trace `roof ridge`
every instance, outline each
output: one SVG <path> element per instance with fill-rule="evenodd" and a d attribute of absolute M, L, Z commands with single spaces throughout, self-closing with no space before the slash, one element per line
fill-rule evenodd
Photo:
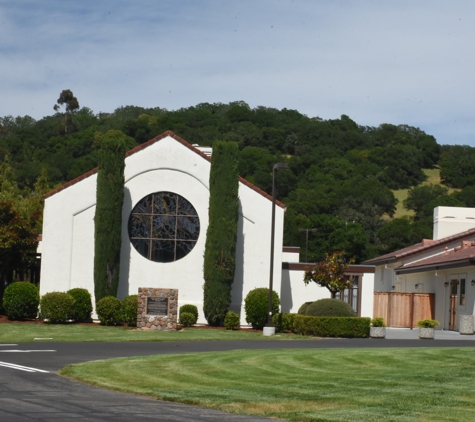
<path fill-rule="evenodd" d="M 141 144 L 126 152 L 125 157 L 128 157 L 163 139 L 168 136 L 171 137 L 189 149 L 208 161 L 211 162 L 211 158 L 195 147 L 171 131 L 168 130 L 159 135 L 142 144 Z M 45 194 L 44 199 L 48 198 L 61 191 L 98 172 L 98 166 L 88 172 L 81 175 L 69 181 Z M 272 201 L 272 196 L 267 193 L 239 175 L 239 181 L 263 196 Z M 276 204 L 282 208 L 286 206 L 280 201 L 276 200 Z"/>
<path fill-rule="evenodd" d="M 419 252 L 423 250 L 427 250 L 461 238 L 472 233 L 475 233 L 475 228 L 473 228 L 453 235 L 447 236 L 444 238 L 435 240 L 431 243 L 424 245 L 423 243 L 419 248 L 409 251 L 407 251 L 401 254 L 395 256 L 403 257 L 413 253 Z"/>

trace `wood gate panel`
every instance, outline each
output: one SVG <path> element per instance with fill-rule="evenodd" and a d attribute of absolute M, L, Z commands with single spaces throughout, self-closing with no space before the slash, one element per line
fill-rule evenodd
<path fill-rule="evenodd" d="M 375 292 L 374 294 L 373 317 L 383 317 L 387 325 L 390 317 L 389 312 L 389 298 L 390 293 L 384 292 Z"/>
<path fill-rule="evenodd" d="M 398 293 L 391 293 L 391 317 L 388 325 L 392 327 L 411 327 L 411 321 L 412 293 Z"/>
<path fill-rule="evenodd" d="M 414 294 L 414 308 L 413 323 L 413 327 L 417 327 L 417 321 L 425 319 L 434 319 L 435 311 L 434 313 L 435 294 Z"/>

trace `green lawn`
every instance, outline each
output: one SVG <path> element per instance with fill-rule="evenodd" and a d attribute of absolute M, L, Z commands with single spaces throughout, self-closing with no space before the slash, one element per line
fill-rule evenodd
<path fill-rule="evenodd" d="M 165 332 L 153 331 L 138 331 L 134 328 L 97 326 L 87 326 L 70 324 L 66 325 L 56 324 L 0 324 L 0 342 L 7 343 L 17 343 L 39 341 L 34 339 L 47 339 L 44 341 L 63 342 L 112 342 L 145 341 L 194 341 L 213 340 L 270 339 L 259 332 L 235 331 L 191 328 L 186 328 L 180 331 L 169 331 Z M 289 334 L 278 334 L 271 339 L 305 339 L 306 337 Z"/>
<path fill-rule="evenodd" d="M 157 399 L 198 405 L 240 414 L 251 414 L 297 421 L 475 421 L 475 354 L 473 348 L 401 348 L 397 349 L 310 349 L 241 351 L 179 355 L 166 355 L 99 361 L 69 366 L 61 370 L 61 374 L 96 386 L 149 396 Z"/>

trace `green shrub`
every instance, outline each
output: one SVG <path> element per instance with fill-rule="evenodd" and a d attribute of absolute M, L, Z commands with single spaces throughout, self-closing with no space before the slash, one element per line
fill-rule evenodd
<path fill-rule="evenodd" d="M 75 288 L 68 291 L 67 293 L 71 295 L 74 299 L 73 314 L 71 319 L 76 322 L 90 322 L 93 309 L 92 304 L 92 299 L 90 294 L 88 290 L 83 288 Z"/>
<path fill-rule="evenodd" d="M 193 314 L 195 318 L 193 324 L 196 324 L 198 317 L 198 310 L 196 306 L 191 304 L 185 304 L 180 307 L 179 312 L 180 316 L 184 312 Z"/>
<path fill-rule="evenodd" d="M 227 330 L 236 330 L 239 328 L 240 324 L 240 315 L 232 311 L 228 311 L 225 318 L 224 323 L 225 326 Z"/>
<path fill-rule="evenodd" d="M 323 316 L 346 317 L 354 317 L 355 313 L 351 306 L 347 303 L 341 300 L 337 299 L 321 299 L 314 302 L 307 307 L 305 315 L 310 316 Z"/>
<path fill-rule="evenodd" d="M 365 338 L 369 336 L 371 320 L 370 318 L 362 317 L 319 317 L 296 315 L 295 314 L 293 330 L 295 334 L 308 335 L 322 337 L 349 337 L 347 338 L 360 337 Z"/>
<path fill-rule="evenodd" d="M 180 312 L 179 323 L 185 327 L 188 327 L 194 325 L 196 321 L 195 315 L 191 314 L 193 313 L 186 312 L 182 312 L 181 314 Z"/>
<path fill-rule="evenodd" d="M 123 311 L 122 302 L 117 298 L 113 296 L 105 296 L 97 302 L 96 309 L 97 314 L 101 324 L 104 325 L 118 325 L 122 323 L 123 317 Z"/>
<path fill-rule="evenodd" d="M 437 320 L 429 319 L 425 319 L 423 320 L 419 320 L 417 323 L 417 324 L 419 328 L 434 328 L 440 324 Z"/>
<path fill-rule="evenodd" d="M 306 302 L 302 305 L 301 306 L 298 311 L 298 314 L 304 315 L 306 314 L 306 310 L 310 304 L 314 303 L 312 302 Z"/>
<path fill-rule="evenodd" d="M 11 320 L 22 320 L 26 318 L 36 318 L 38 313 L 39 297 L 38 289 L 35 285 L 28 282 L 14 282 L 5 288 L 2 305 L 8 318 Z"/>
<path fill-rule="evenodd" d="M 50 323 L 65 323 L 73 318 L 74 310 L 74 299 L 72 295 L 64 292 L 50 292 L 42 296 L 40 302 L 40 314 L 43 319 Z"/>
<path fill-rule="evenodd" d="M 124 298 L 122 302 L 124 313 L 124 322 L 129 326 L 137 326 L 138 299 L 138 295 L 129 295 Z"/>
<path fill-rule="evenodd" d="M 252 327 L 256 329 L 262 329 L 266 324 L 268 320 L 268 308 L 269 288 L 255 288 L 248 293 L 245 299 L 245 305 L 246 321 L 252 324 Z M 273 315 L 279 312 L 280 300 L 278 295 L 274 290 L 273 293 L 272 315 Z"/>
<path fill-rule="evenodd" d="M 293 327 L 294 316 L 298 314 L 292 313 L 277 313 L 273 315 L 272 320 L 276 330 L 276 332 L 291 331 L 292 331 Z"/>
<path fill-rule="evenodd" d="M 385 318 L 380 317 L 376 317 L 371 320 L 371 326 L 374 327 L 386 327 L 386 325 L 384 319 Z"/>

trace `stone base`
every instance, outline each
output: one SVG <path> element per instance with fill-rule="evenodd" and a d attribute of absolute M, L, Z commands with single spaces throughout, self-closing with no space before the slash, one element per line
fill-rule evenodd
<path fill-rule="evenodd" d="M 177 329 L 178 299 L 178 289 L 138 288 L 138 305 L 137 326 L 137 330 L 146 331 L 173 331 Z M 167 309 L 160 315 L 155 315 L 148 312 L 148 298 L 166 298 L 168 303 Z"/>
<path fill-rule="evenodd" d="M 263 330 L 263 335 L 266 336 L 271 336 L 275 335 L 275 327 L 264 327 Z"/>

